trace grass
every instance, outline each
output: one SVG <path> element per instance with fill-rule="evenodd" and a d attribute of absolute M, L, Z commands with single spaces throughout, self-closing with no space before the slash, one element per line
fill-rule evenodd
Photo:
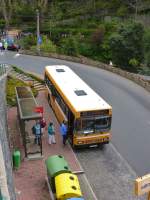
<path fill-rule="evenodd" d="M 8 75 L 7 82 L 7 88 L 6 86 L 7 94 L 7 98 L 6 96 L 7 100 L 7 104 L 10 106 L 15 106 L 17 105 L 16 98 L 15 87 L 20 86 L 29 86 L 29 85 L 20 80 L 13 78 L 9 76 Z M 36 90 L 33 88 L 31 88 L 34 96 L 36 97 L 38 93 L 37 90 Z"/>

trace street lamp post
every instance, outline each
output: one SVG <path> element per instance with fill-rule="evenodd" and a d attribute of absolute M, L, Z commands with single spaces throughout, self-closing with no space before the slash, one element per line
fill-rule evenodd
<path fill-rule="evenodd" d="M 38 9 L 36 10 L 37 16 L 37 51 L 39 55 L 40 51 L 40 46 L 39 42 L 40 36 L 40 32 L 39 19 L 39 10 Z"/>

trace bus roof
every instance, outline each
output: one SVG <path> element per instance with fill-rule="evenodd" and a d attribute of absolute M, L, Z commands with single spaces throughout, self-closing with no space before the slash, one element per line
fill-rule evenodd
<path fill-rule="evenodd" d="M 111 106 L 107 103 L 95 92 L 76 74 L 68 67 L 64 65 L 53 65 L 51 66 L 46 66 L 45 68 L 47 76 L 49 74 L 51 78 L 52 76 L 53 81 L 51 82 L 55 82 L 59 90 L 60 91 L 64 94 L 63 95 L 66 99 L 67 103 L 72 105 L 72 106 L 76 112 L 88 111 L 101 110 L 107 109 L 111 109 Z"/>

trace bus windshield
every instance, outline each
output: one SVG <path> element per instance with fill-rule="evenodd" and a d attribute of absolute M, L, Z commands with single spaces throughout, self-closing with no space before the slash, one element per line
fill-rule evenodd
<path fill-rule="evenodd" d="M 92 133 L 105 131 L 109 129 L 110 129 L 111 121 L 111 117 L 109 116 L 104 116 L 102 117 L 88 118 L 84 118 L 76 120 L 76 123 L 75 128 L 78 133 L 88 134 Z"/>

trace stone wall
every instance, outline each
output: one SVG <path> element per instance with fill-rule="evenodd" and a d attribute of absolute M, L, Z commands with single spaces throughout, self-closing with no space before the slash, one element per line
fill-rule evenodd
<path fill-rule="evenodd" d="M 16 200 L 14 186 L 12 172 L 12 165 L 10 151 L 8 142 L 8 138 L 7 119 L 7 115 L 6 98 L 6 86 L 7 74 L 0 76 L 0 140 L 3 154 L 4 160 L 5 169 L 7 177 L 7 185 L 10 197 L 10 200 Z"/>
<path fill-rule="evenodd" d="M 63 55 L 51 53 L 44 53 L 40 52 L 40 56 L 50 57 L 58 59 L 66 60 L 70 61 L 84 64 L 89 65 L 96 67 L 98 67 L 111 72 L 115 73 L 128 79 L 134 82 L 143 87 L 148 91 L 150 92 L 150 81 L 144 80 L 140 75 L 128 72 L 112 66 L 96 61 L 90 59 L 85 57 L 79 56 L 81 57 L 75 57 Z M 21 52 L 30 55 L 39 55 L 38 53 L 25 50 L 24 50 Z"/>

